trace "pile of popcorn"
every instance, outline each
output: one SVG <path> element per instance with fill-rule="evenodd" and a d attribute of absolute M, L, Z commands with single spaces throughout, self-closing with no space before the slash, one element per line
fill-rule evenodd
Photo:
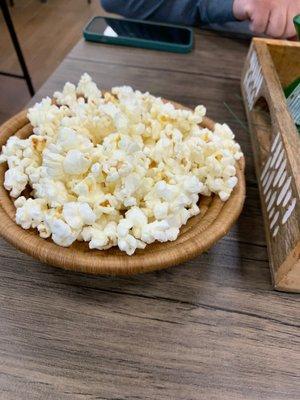
<path fill-rule="evenodd" d="M 66 82 L 62 92 L 54 92 L 54 101 L 47 97 L 28 110 L 28 117 L 33 127 L 33 135 L 23 140 L 13 135 L 3 147 L 0 162 L 7 162 L 8 168 L 5 174 L 4 186 L 15 200 L 16 212 L 16 222 L 25 229 L 36 228 L 42 238 L 50 237 L 59 246 L 69 246 L 76 240 L 89 242 L 89 248 L 102 250 L 115 246 L 129 255 L 157 240 L 161 242 L 172 241 L 178 237 L 180 228 L 190 217 L 200 213 L 197 204 L 200 194 L 208 196 L 214 193 L 226 202 L 237 182 L 235 163 L 242 157 L 240 147 L 234 140 L 234 135 L 227 125 L 216 124 L 213 132 L 199 126 L 206 112 L 204 106 L 197 106 L 194 111 L 175 109 L 173 105 L 149 94 L 136 91 L 127 86 L 113 88 L 111 92 L 102 93 L 88 74 L 83 74 L 77 86 Z M 31 190 L 30 199 L 21 195 L 28 186 Z"/>

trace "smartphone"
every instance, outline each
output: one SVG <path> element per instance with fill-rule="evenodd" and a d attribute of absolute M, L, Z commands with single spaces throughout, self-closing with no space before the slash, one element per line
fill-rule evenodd
<path fill-rule="evenodd" d="M 181 53 L 185 53 L 190 52 L 193 46 L 193 32 L 192 28 L 168 24 L 128 19 L 107 18 L 98 16 L 93 18 L 87 25 L 83 31 L 83 35 L 86 40 L 104 43 L 137 47 Z"/>

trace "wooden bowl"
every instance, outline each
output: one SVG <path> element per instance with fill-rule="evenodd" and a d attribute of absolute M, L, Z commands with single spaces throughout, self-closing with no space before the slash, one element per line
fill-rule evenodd
<path fill-rule="evenodd" d="M 161 269 L 181 263 L 200 254 L 208 249 L 219 239 L 227 233 L 240 214 L 243 206 L 245 196 L 244 159 L 242 159 L 236 164 L 237 169 L 238 183 L 227 202 L 222 202 L 218 196 L 200 196 L 199 205 L 201 211 L 200 214 L 189 219 L 186 225 L 181 228 L 180 234 L 176 241 L 163 243 L 156 242 L 148 246 L 143 250 L 137 250 L 134 255 L 129 256 L 115 247 L 108 250 L 90 250 L 87 243 L 77 241 L 67 248 L 58 246 L 50 239 L 42 239 L 34 229 L 24 230 L 15 223 L 15 207 L 12 200 L 3 185 L 5 172 L 7 168 L 6 164 L 0 165 L 0 234 L 18 249 L 46 263 L 59 267 L 84 273 L 114 275 L 128 275 Z M 15 135 L 21 138 L 27 138 L 32 132 L 32 128 L 26 116 L 26 110 L 16 115 L 0 127 L 0 148 L 4 145 L 10 136 Z M 201 125 L 212 129 L 215 123 L 206 117 Z"/>

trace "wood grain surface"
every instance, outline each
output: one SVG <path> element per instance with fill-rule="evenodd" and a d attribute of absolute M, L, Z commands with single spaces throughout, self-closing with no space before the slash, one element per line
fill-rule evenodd
<path fill-rule="evenodd" d="M 69 400 L 96 399 L 223 400 L 298 399 L 300 395 L 299 372 L 299 296 L 272 291 L 262 218 L 249 138 L 246 127 L 239 87 L 240 74 L 248 48 L 248 43 L 201 32 L 196 36 L 196 50 L 187 56 L 80 42 L 41 89 L 34 100 L 50 94 L 67 80 L 76 81 L 85 70 L 102 86 L 108 87 L 119 84 L 129 84 L 190 106 L 202 103 L 208 107 L 208 114 L 216 120 L 230 123 L 245 153 L 246 159 L 247 199 L 242 215 L 232 230 L 208 252 L 192 261 L 165 271 L 122 278 L 96 277 L 68 272 L 46 266 L 19 252 L 0 238 L 0 398 L 6 400 Z M 213 63 L 212 46 L 217 56 Z"/>

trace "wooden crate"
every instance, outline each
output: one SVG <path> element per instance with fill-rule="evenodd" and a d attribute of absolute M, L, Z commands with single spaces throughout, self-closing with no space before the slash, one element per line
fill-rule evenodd
<path fill-rule="evenodd" d="M 245 65 L 242 77 L 242 90 L 251 136 L 256 171 L 261 199 L 272 277 L 275 289 L 283 291 L 300 292 L 300 138 L 295 125 L 289 113 L 282 87 L 287 86 L 300 76 L 300 43 L 277 40 L 255 38 L 252 42 Z"/>

